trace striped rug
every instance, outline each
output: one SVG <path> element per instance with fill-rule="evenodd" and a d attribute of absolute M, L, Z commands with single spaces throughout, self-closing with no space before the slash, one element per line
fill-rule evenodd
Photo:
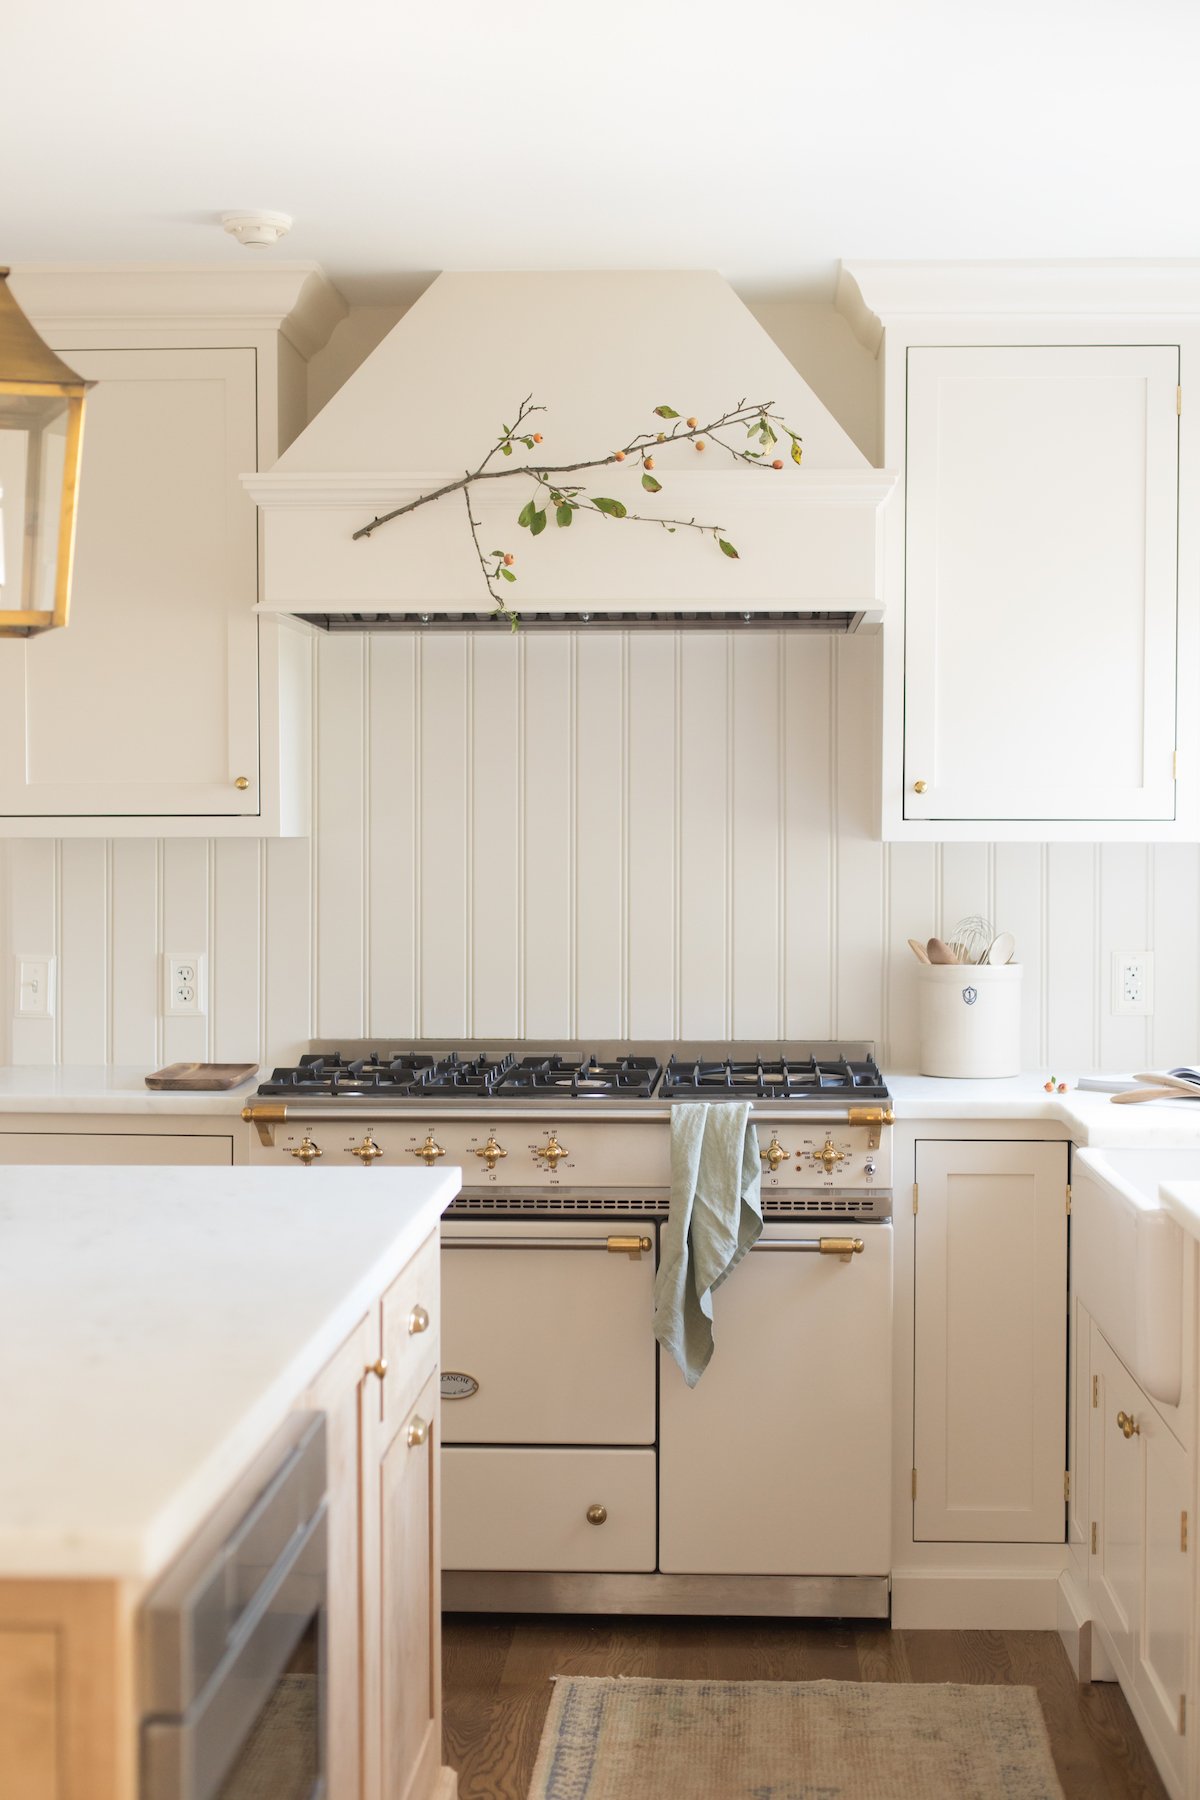
<path fill-rule="evenodd" d="M 1063 1800 L 1036 1691 L 1030 1687 L 919 1684 L 763 1681 L 743 1682 L 561 1677 L 556 1682 L 528 1800 L 796 1800 Z"/>

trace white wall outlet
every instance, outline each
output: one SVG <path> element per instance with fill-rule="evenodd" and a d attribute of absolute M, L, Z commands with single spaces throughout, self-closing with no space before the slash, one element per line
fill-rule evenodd
<path fill-rule="evenodd" d="M 52 956 L 35 956 L 17 955 L 15 959 L 16 975 L 14 985 L 14 1017 L 49 1019 L 54 1016 L 56 959 Z"/>
<path fill-rule="evenodd" d="M 1112 955 L 1112 1013 L 1117 1014 L 1150 1015 L 1153 1011 L 1153 953 L 1149 951 L 1114 951 Z"/>
<path fill-rule="evenodd" d="M 206 987 L 205 958 L 202 953 L 167 953 L 164 957 L 164 1011 L 171 1016 L 198 1016 L 206 1013 Z"/>

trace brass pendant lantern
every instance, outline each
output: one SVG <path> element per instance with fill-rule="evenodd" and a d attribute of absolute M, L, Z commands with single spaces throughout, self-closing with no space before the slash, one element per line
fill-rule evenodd
<path fill-rule="evenodd" d="M 15 301 L 7 285 L 8 269 L 0 266 L 0 636 L 29 636 L 68 623 L 85 396 L 92 383 L 79 378 L 42 340 Z"/>

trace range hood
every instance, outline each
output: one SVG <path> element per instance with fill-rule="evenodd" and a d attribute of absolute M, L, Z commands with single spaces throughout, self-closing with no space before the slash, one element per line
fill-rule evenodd
<path fill-rule="evenodd" d="M 583 513 L 568 531 L 551 525 L 535 539 L 516 520 L 534 487 L 528 478 L 497 481 L 471 492 L 482 551 L 511 550 L 518 579 L 504 594 L 526 626 L 787 625 L 845 631 L 880 619 L 879 509 L 895 478 L 872 467 L 725 281 L 715 272 L 442 273 L 269 471 L 243 478 L 263 517 L 264 611 L 296 615 L 329 629 L 498 628 L 459 492 L 357 538 L 352 534 L 375 517 L 476 467 L 527 395 L 544 410 L 527 423 L 544 437 L 533 456 L 520 447 L 511 460 L 560 465 L 601 455 L 660 425 L 653 409 L 662 403 L 707 422 L 744 401 L 769 404 L 803 440 L 803 464 L 775 471 L 736 463 L 714 442 L 703 456 L 689 443 L 662 446 L 654 457 L 661 493 L 644 493 L 636 459 L 580 476 L 591 495 L 609 495 L 640 515 L 715 523 L 740 554 L 732 561 L 709 535 Z M 735 427 L 728 441 L 746 446 L 745 428 Z"/>

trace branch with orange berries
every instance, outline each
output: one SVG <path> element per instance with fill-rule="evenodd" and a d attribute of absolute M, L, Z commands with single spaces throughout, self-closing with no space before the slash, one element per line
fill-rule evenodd
<path fill-rule="evenodd" d="M 557 527 L 570 528 L 577 511 L 594 512 L 605 518 L 654 524 L 671 533 L 683 528 L 712 536 L 723 555 L 737 561 L 739 553 L 719 525 L 688 519 L 633 513 L 620 499 L 588 493 L 583 486 L 560 478 L 634 459 L 641 463 L 641 487 L 650 494 L 660 493 L 664 486 L 653 472 L 658 446 L 689 441 L 699 454 L 712 442 L 737 461 L 759 470 L 783 470 L 784 459 L 768 455 L 780 440 L 775 425 L 791 441 L 790 457 L 797 466 L 802 462 L 802 439 L 772 410 L 773 402 L 750 404 L 743 400 L 725 414 L 702 426 L 696 416 L 683 417 L 666 403 L 652 409 L 665 428 L 638 434 L 622 447 L 603 456 L 558 466 L 528 463 L 517 467 L 488 467 L 497 455 L 510 459 L 518 443 L 531 453 L 543 442 L 543 433 L 526 428 L 531 415 L 545 411 L 526 395 L 511 426 L 503 423 L 498 437 L 476 468 L 375 518 L 352 534 L 355 540 L 368 537 L 381 526 L 457 491 L 463 494 L 471 534 L 489 595 L 515 630 L 520 618 L 506 603 L 500 583 L 515 584 L 514 553 L 500 549 L 484 555 L 478 535 L 479 526 L 471 511 L 471 488 L 481 482 L 522 476 L 535 482 L 534 493 L 517 514 L 517 524 L 535 537 L 545 530 L 552 509 Z M 757 449 L 727 442 L 721 433 L 742 426 Z"/>

